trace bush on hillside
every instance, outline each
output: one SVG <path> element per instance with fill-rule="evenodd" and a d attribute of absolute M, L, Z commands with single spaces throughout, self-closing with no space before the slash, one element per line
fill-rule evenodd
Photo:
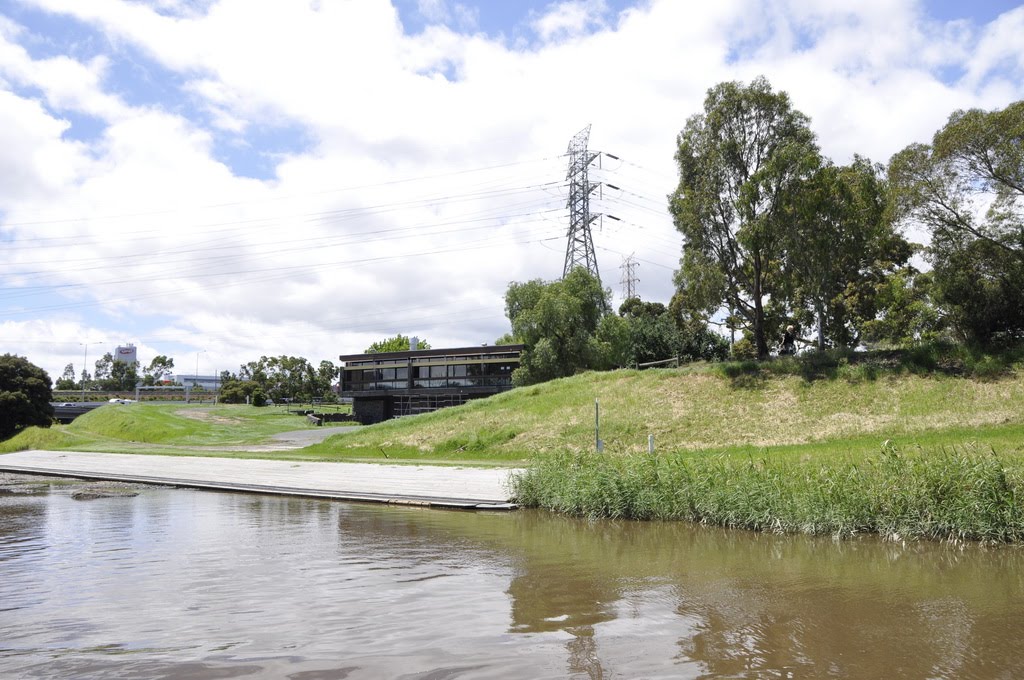
<path fill-rule="evenodd" d="M 51 379 L 45 371 L 24 358 L 5 353 L 0 359 L 0 439 L 5 439 L 30 426 L 49 427 L 53 420 L 54 411 L 50 402 L 52 398 L 52 386 Z"/>

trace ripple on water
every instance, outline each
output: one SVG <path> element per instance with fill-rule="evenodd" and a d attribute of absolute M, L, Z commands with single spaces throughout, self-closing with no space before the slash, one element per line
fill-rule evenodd
<path fill-rule="evenodd" d="M 1024 666 L 1013 650 L 1024 632 L 1021 553 L 980 550 L 951 557 L 941 545 L 903 547 L 871 541 L 844 543 L 710 530 L 665 523 L 586 523 L 539 513 L 460 513 L 182 490 L 147 489 L 137 497 L 74 502 L 65 490 L 38 497 L 0 497 L 0 677 L 265 678 L 435 678 L 687 677 L 793 673 L 875 677 L 897 667 L 905 677 L 1021 677 Z"/>

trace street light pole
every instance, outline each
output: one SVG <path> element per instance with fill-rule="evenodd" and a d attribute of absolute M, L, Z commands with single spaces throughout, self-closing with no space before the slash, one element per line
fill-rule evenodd
<path fill-rule="evenodd" d="M 196 367 L 193 382 L 193 387 L 199 387 L 198 381 L 199 373 L 198 375 L 199 361 L 199 355 L 206 352 L 206 350 L 197 350 L 196 355 Z"/>
<path fill-rule="evenodd" d="M 84 345 L 83 364 L 82 375 L 81 380 L 82 384 L 81 393 L 81 402 L 84 403 L 85 399 L 85 389 L 86 387 L 85 382 L 86 378 L 85 377 L 87 370 L 87 349 L 90 344 L 102 344 L 103 341 L 98 341 L 89 343 L 91 342 L 78 343 Z"/>

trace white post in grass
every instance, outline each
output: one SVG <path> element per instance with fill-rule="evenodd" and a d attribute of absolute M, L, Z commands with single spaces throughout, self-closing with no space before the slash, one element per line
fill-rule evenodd
<path fill-rule="evenodd" d="M 653 434 L 649 434 L 648 439 L 648 450 L 649 454 L 654 454 L 654 438 Z"/>

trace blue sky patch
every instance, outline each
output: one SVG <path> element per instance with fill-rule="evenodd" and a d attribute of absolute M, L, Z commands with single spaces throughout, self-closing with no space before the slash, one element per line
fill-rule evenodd
<path fill-rule="evenodd" d="M 19 42 L 32 58 L 37 60 L 64 56 L 68 56 L 81 61 L 87 61 L 97 55 L 109 51 L 111 47 L 106 37 L 76 19 L 62 15 L 43 12 L 14 2 L 5 9 L 5 14 L 14 22 L 26 29 Z"/>
<path fill-rule="evenodd" d="M 981 26 L 992 21 L 1005 12 L 1021 7 L 1019 0 L 975 0 L 968 2 L 961 0 L 929 0 L 923 4 L 927 14 L 933 18 L 942 21 L 969 20 L 976 26 Z"/>
<path fill-rule="evenodd" d="M 166 69 L 137 50 L 130 48 L 123 48 L 113 55 L 108 72 L 107 79 L 111 84 L 111 90 L 131 106 L 146 106 L 161 105 L 166 110 L 178 112 L 184 103 L 182 89 L 187 79 L 175 72 Z"/>
<path fill-rule="evenodd" d="M 216 159 L 229 167 L 235 176 L 266 180 L 276 179 L 276 166 L 287 156 L 301 153 L 309 149 L 314 141 L 302 126 L 292 125 L 270 126 L 266 125 L 253 125 L 248 127 L 242 135 L 216 134 L 212 153 Z"/>
<path fill-rule="evenodd" d="M 445 24 L 454 30 L 464 33 L 482 33 L 492 38 L 503 36 L 508 40 L 534 34 L 529 23 L 559 3 L 545 0 L 486 1 L 482 0 L 459 2 L 450 0 L 443 5 L 447 10 Z M 407 34 L 418 34 L 428 26 L 439 23 L 421 14 L 419 0 L 393 0 Z M 613 24 L 619 12 L 632 7 L 641 6 L 646 3 L 636 0 L 606 0 L 605 20 Z M 456 5 L 461 5 L 469 10 L 475 19 L 475 27 L 460 26 L 459 14 L 455 9 Z"/>
<path fill-rule="evenodd" d="M 100 138 L 107 127 L 107 123 L 100 118 L 67 110 L 63 110 L 59 112 L 51 112 L 54 116 L 68 121 L 71 125 L 62 136 L 67 139 L 88 143 Z"/>

